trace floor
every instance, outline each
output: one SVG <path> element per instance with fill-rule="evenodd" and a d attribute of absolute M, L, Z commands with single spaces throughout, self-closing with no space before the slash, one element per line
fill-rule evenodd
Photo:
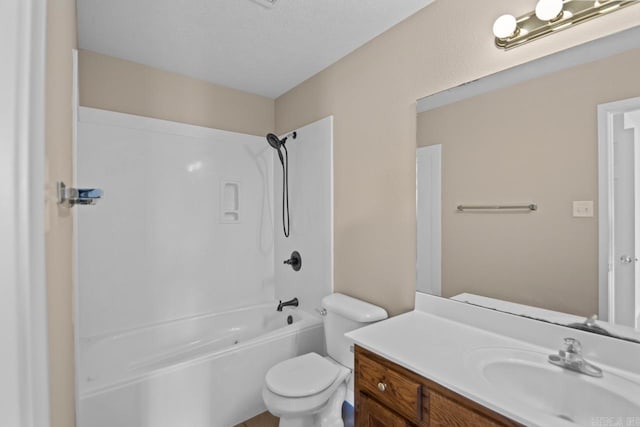
<path fill-rule="evenodd" d="M 255 417 L 248 420 L 243 423 L 239 424 L 234 427 L 278 427 L 279 419 L 268 412 L 265 412 Z"/>

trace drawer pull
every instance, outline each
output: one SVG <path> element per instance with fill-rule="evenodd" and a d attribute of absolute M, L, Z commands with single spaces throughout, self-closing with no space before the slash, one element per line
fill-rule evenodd
<path fill-rule="evenodd" d="M 381 382 L 379 382 L 377 386 L 380 391 L 383 392 L 386 390 L 387 386 L 385 383 Z"/>

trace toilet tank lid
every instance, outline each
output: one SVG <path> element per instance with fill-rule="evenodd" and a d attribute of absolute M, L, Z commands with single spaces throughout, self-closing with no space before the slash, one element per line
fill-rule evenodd
<path fill-rule="evenodd" d="M 334 293 L 327 296 L 322 299 L 322 305 L 326 310 L 340 315 L 346 318 L 359 322 L 366 323 L 379 321 L 388 318 L 386 310 L 380 307 L 346 295 L 338 293 Z"/>

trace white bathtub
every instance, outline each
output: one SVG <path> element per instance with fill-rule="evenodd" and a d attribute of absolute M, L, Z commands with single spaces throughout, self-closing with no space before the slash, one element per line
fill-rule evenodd
<path fill-rule="evenodd" d="M 324 354 L 324 339 L 321 319 L 299 310 L 286 308 L 283 312 L 276 312 L 276 302 L 226 312 L 186 319 L 117 334 L 81 339 L 79 351 L 79 427 L 230 427 L 266 410 L 260 394 L 265 374 L 269 368 L 280 361 L 312 351 Z M 292 316 L 293 323 L 288 325 L 287 316 Z"/>

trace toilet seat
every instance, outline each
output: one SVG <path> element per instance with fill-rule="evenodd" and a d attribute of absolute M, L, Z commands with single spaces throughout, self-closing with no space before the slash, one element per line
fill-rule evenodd
<path fill-rule="evenodd" d="M 339 368 L 336 364 L 329 361 L 316 353 L 307 353 L 307 354 L 286 360 L 272 367 L 268 372 L 265 379 L 265 383 L 269 390 L 274 393 L 281 396 L 295 398 L 310 396 L 317 394 L 325 390 L 333 384 L 339 372 Z"/>
<path fill-rule="evenodd" d="M 275 393 L 267 386 L 266 381 L 263 387 L 263 399 L 267 407 L 271 413 L 279 417 L 288 417 L 306 413 L 309 414 L 320 411 L 328 403 L 330 398 L 343 383 L 347 380 L 352 371 L 327 357 L 320 356 L 316 353 L 309 353 L 314 355 L 332 365 L 338 370 L 332 383 L 325 389 L 317 393 L 299 397 L 288 397 Z"/>

